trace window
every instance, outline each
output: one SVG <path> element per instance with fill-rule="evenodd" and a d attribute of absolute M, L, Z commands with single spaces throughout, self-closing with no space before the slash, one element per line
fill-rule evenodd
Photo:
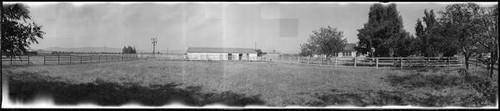
<path fill-rule="evenodd" d="M 341 55 L 346 56 L 352 56 L 351 52 L 345 51 L 341 53 L 343 54 Z"/>

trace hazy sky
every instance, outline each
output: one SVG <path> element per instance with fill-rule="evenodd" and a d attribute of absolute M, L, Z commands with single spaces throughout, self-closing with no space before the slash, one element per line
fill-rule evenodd
<path fill-rule="evenodd" d="M 30 46 L 34 49 L 41 49 L 51 47 L 107 47 L 120 48 L 126 45 L 131 45 L 142 50 L 152 50 L 151 37 L 158 37 L 157 50 L 185 50 L 189 47 L 228 47 L 253 48 L 256 41 L 257 48 L 268 50 L 274 49 L 281 52 L 296 53 L 300 52 L 300 44 L 306 42 L 312 31 L 328 25 L 335 27 L 344 32 L 344 37 L 351 43 L 356 43 L 358 30 L 367 22 L 369 8 L 373 3 L 242 3 L 131 3 L 127 4 L 113 3 L 83 4 L 65 3 L 26 3 L 30 8 L 32 18 L 38 24 L 43 26 L 42 30 L 46 32 L 45 38 L 40 40 L 38 44 Z M 403 18 L 404 28 L 414 35 L 414 27 L 417 19 L 423 17 L 424 9 L 432 9 L 436 12 L 444 9 L 447 4 L 427 3 L 397 3 L 397 8 Z"/>

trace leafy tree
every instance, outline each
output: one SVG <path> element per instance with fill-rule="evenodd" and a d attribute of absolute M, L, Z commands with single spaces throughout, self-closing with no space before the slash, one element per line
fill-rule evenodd
<path fill-rule="evenodd" d="M 385 6 L 381 4 L 375 4 L 370 7 L 369 16 L 368 22 L 363 25 L 365 26 L 361 29 L 358 29 L 358 38 L 359 40 L 358 45 L 355 49 L 362 54 L 367 54 L 367 53 L 371 56 L 383 57 L 394 56 L 398 56 L 409 55 L 407 54 L 403 54 L 407 52 L 399 52 L 400 48 L 405 48 L 403 47 L 397 47 L 400 43 L 402 39 L 405 39 L 409 37 L 409 35 L 403 28 L 403 23 L 402 18 L 396 8 L 396 4 L 392 4 Z"/>
<path fill-rule="evenodd" d="M 307 56 L 311 56 L 314 54 L 321 54 L 326 55 L 327 59 L 333 56 L 339 52 L 343 51 L 343 49 L 346 45 L 347 44 L 347 40 L 343 37 L 343 32 L 329 26 L 326 27 L 322 27 L 318 30 L 317 31 L 313 31 L 313 33 L 310 37 L 307 43 L 301 45 L 301 55 Z"/>
<path fill-rule="evenodd" d="M 129 46 L 125 47 L 125 45 L 122 50 L 122 53 L 125 54 L 136 54 L 136 50 L 135 47 Z"/>
<path fill-rule="evenodd" d="M 312 45 L 305 43 L 307 44 L 301 44 L 301 51 L 299 55 L 302 56 L 307 56 L 312 57 L 313 55 L 314 52 L 315 54 L 314 47 Z"/>
<path fill-rule="evenodd" d="M 479 38 L 482 32 L 481 16 L 481 9 L 478 4 L 469 3 L 467 4 L 455 4 L 446 6 L 445 11 L 439 11 L 442 16 L 440 19 L 441 24 L 443 25 L 441 33 L 448 37 L 446 39 L 448 44 L 446 45 L 451 45 L 458 46 L 457 50 L 461 52 L 465 59 L 465 63 L 467 70 L 469 67 L 469 59 L 474 52 L 477 48 L 476 44 L 477 44 L 480 39 Z"/>
<path fill-rule="evenodd" d="M 415 27 L 416 31 L 416 36 L 417 36 L 420 50 L 419 51 L 423 56 L 428 57 L 442 56 L 449 57 L 454 55 L 457 53 L 456 48 L 457 46 L 452 44 L 453 41 L 448 41 L 450 40 L 454 40 L 449 38 L 450 37 L 442 34 L 447 33 L 444 31 L 442 26 L 435 16 L 435 14 L 432 9 L 431 11 L 424 10 L 424 12 L 425 16 L 421 19 L 425 22 L 425 27 L 420 20 L 418 18 L 417 23 Z"/>
<path fill-rule="evenodd" d="M 261 56 L 266 54 L 264 51 L 263 53 L 261 49 L 256 49 L 257 55 L 257 56 L 261 57 Z"/>
<path fill-rule="evenodd" d="M 46 32 L 41 31 L 41 26 L 36 24 L 35 22 L 31 21 L 31 16 L 29 15 L 30 11 L 29 12 L 28 7 L 22 4 L 3 4 L 2 11 L 2 21 L 1 19 L 2 24 L 1 49 L 2 53 L 4 53 L 9 56 L 13 56 L 18 55 L 25 53 L 31 44 L 34 43 L 38 44 L 37 38 L 43 39 L 43 35 Z"/>
<path fill-rule="evenodd" d="M 488 60 L 487 65 L 489 70 L 490 76 L 491 78 L 493 75 L 494 65 L 498 60 L 499 56 L 499 50 L 498 52 L 499 47 L 498 30 L 498 5 L 494 5 L 496 6 L 490 7 L 482 8 L 481 19 L 479 24 L 482 26 L 480 31 L 481 32 L 478 38 L 478 43 L 480 47 L 480 48 L 484 50 L 484 53 L 490 53 L 490 57 Z"/>

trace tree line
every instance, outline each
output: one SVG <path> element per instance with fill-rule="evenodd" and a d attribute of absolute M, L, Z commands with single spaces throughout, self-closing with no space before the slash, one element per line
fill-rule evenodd
<path fill-rule="evenodd" d="M 436 57 L 451 57 L 459 54 L 465 58 L 465 66 L 469 69 L 469 61 L 470 57 L 484 53 L 490 54 L 487 64 L 491 72 L 493 71 L 492 67 L 498 62 L 499 55 L 498 38 L 498 5 L 490 7 L 482 7 L 473 3 L 466 3 L 464 4 L 453 4 L 446 6 L 445 10 L 439 11 L 440 17 L 437 17 L 433 10 L 424 10 L 422 19 L 418 19 L 414 27 L 416 31 L 415 36 L 408 33 L 403 27 L 403 20 L 399 13 L 395 4 L 390 4 L 386 5 L 380 4 L 375 4 L 371 6 L 368 14 L 368 22 L 364 24 L 363 28 L 359 29 L 357 36 L 359 40 L 355 48 L 358 53 L 372 57 L 404 57 L 413 56 Z M 347 43 L 343 36 L 343 32 L 329 26 L 314 30 L 307 43 L 301 44 L 300 56 L 324 55 L 328 58 L 337 53 L 342 52 Z"/>

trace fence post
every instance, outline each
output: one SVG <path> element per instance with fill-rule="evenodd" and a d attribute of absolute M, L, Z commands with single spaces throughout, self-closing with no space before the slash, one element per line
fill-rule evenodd
<path fill-rule="evenodd" d="M 70 65 L 72 63 L 72 59 L 70 54 L 69 58 L 70 56 Z"/>
<path fill-rule="evenodd" d="M 30 65 L 30 55 L 28 55 L 28 65 Z"/>
<path fill-rule="evenodd" d="M 450 57 L 447 57 L 446 64 L 447 67 L 449 67 L 450 61 Z"/>
<path fill-rule="evenodd" d="M 337 57 L 335 57 L 335 63 L 334 67 L 337 67 Z"/>
<path fill-rule="evenodd" d="M 376 67 L 378 70 L 378 63 L 379 59 L 378 58 L 374 58 L 376 59 Z"/>
<path fill-rule="evenodd" d="M 98 55 L 98 62 L 100 62 L 100 59 L 101 55 Z"/>
<path fill-rule="evenodd" d="M 331 57 L 327 58 L 326 59 L 327 65 L 329 65 Z"/>
<path fill-rule="evenodd" d="M 12 58 L 14 57 L 10 56 L 10 65 L 12 65 Z"/>
<path fill-rule="evenodd" d="M 58 53 L 57 58 L 57 64 L 60 64 L 60 55 Z"/>
<path fill-rule="evenodd" d="M 43 56 L 43 65 L 45 65 L 46 56 Z"/>
<path fill-rule="evenodd" d="M 310 64 L 310 61 L 311 57 L 308 58 L 308 63 L 306 64 Z"/>
<path fill-rule="evenodd" d="M 430 57 L 427 57 L 427 66 L 430 66 L 431 62 L 430 64 Z"/>
<path fill-rule="evenodd" d="M 403 69 L 403 60 L 400 56 L 400 68 Z"/>
<path fill-rule="evenodd" d="M 80 63 L 82 63 L 83 56 L 80 56 Z"/>
<path fill-rule="evenodd" d="M 354 59 L 354 67 L 356 67 L 356 62 L 357 64 L 356 58 L 355 56 Z"/>

